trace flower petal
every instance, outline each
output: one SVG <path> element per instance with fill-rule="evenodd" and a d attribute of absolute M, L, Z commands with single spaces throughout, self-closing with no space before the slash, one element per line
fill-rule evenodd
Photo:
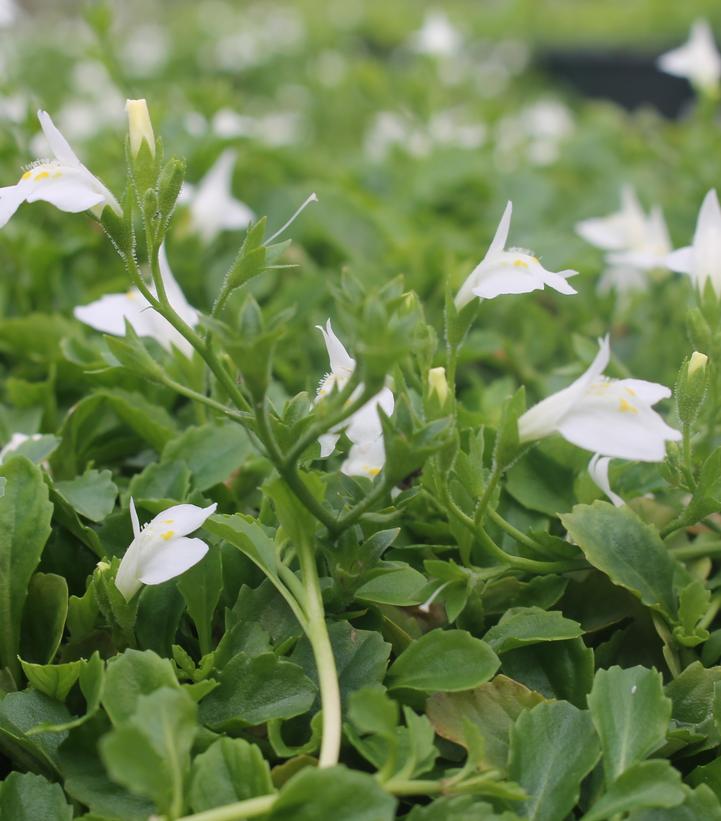
<path fill-rule="evenodd" d="M 137 537 L 140 533 L 140 528 L 139 521 L 137 513 L 135 506 L 133 497 L 131 495 L 129 502 L 129 508 L 131 520 L 134 537 Z"/>
<path fill-rule="evenodd" d="M 549 435 L 555 431 L 561 419 L 585 393 L 590 384 L 600 376 L 608 364 L 610 357 L 610 349 L 609 336 L 599 340 L 599 352 L 587 370 L 569 386 L 546 398 L 532 407 L 521 416 L 518 423 L 520 441 L 531 441 Z"/>
<path fill-rule="evenodd" d="M 38 114 L 39 122 L 54 156 L 61 164 L 72 166 L 81 166 L 81 163 L 67 141 L 54 124 L 49 114 L 45 111 L 39 109 Z"/>
<path fill-rule="evenodd" d="M 373 397 L 354 414 L 350 418 L 347 423 L 346 434 L 353 443 L 360 444 L 377 439 L 382 433 L 382 427 L 377 408 L 381 407 L 386 415 L 391 415 L 394 408 L 394 397 L 390 389 L 386 387 Z"/>
<path fill-rule="evenodd" d="M 333 331 L 330 318 L 328 318 L 325 329 L 321 326 L 316 326 L 323 335 L 329 357 L 331 369 L 334 373 L 341 371 L 351 372 L 355 366 L 355 361 L 347 352 L 343 345 Z"/>
<path fill-rule="evenodd" d="M 138 564 L 141 546 L 141 537 L 135 537 L 131 543 L 122 558 L 115 579 L 115 585 L 127 602 L 130 601 L 135 594 L 140 589 L 141 584 L 138 578 Z"/>
<path fill-rule="evenodd" d="M 106 201 L 105 195 L 88 185 L 87 181 L 76 175 L 70 176 L 64 175 L 56 179 L 48 179 L 33 187 L 28 193 L 26 198 L 27 202 L 46 201 L 61 210 L 70 213 L 78 213 L 97 206 Z"/>
<path fill-rule="evenodd" d="M 129 322 L 139 336 L 153 336 L 153 326 L 151 320 L 153 312 L 149 304 L 138 290 L 134 288 L 124 294 L 108 294 L 95 301 L 84 306 L 77 306 L 73 312 L 75 317 L 82 322 L 99 331 L 119 336 L 123 336 L 125 332 L 125 319 Z"/>
<path fill-rule="evenodd" d="M 689 275 L 693 275 L 694 269 L 694 250 L 692 246 L 687 246 L 671 252 L 665 259 L 665 263 L 668 268 L 673 271 Z"/>
<path fill-rule="evenodd" d="M 644 380 L 632 379 L 623 379 L 615 382 L 616 387 L 628 390 L 632 397 L 636 397 L 648 405 L 655 405 L 658 401 L 671 397 L 671 390 L 667 387 L 660 384 Z"/>
<path fill-rule="evenodd" d="M 200 539 L 181 536 L 159 544 L 155 548 L 147 557 L 143 557 L 139 574 L 139 581 L 144 584 L 153 585 L 162 583 L 181 574 L 199 562 L 205 555 L 209 549 L 207 544 Z"/>
<path fill-rule="evenodd" d="M 17 210 L 20 205 L 27 200 L 28 186 L 21 182 L 13 186 L 0 187 L 0 228 L 4 227 Z"/>
<path fill-rule="evenodd" d="M 625 413 L 620 405 L 598 396 L 586 396 L 565 415 L 558 425 L 558 430 L 565 439 L 581 448 L 607 456 L 643 461 L 656 462 L 665 459 L 665 440 L 680 440 L 681 433 L 668 426 L 658 414 L 649 407 L 640 405 Z"/>
<path fill-rule="evenodd" d="M 189 534 L 200 528 L 210 515 L 214 513 L 217 507 L 217 502 L 204 508 L 191 504 L 182 504 L 173 506 L 155 516 L 148 526 L 148 530 L 152 531 L 153 535 L 159 534 L 165 539 L 171 539 Z"/>
<path fill-rule="evenodd" d="M 490 244 L 485 257 L 487 259 L 503 251 L 506 245 L 510 228 L 512 213 L 512 202 L 508 201 L 494 236 Z"/>
<path fill-rule="evenodd" d="M 588 471 L 593 481 L 611 501 L 615 506 L 622 507 L 625 503 L 622 498 L 611 490 L 608 474 L 611 457 L 603 457 L 597 453 L 591 459 L 588 466 Z"/>
<path fill-rule="evenodd" d="M 364 476 L 372 479 L 380 473 L 385 463 L 385 454 L 383 436 L 371 441 L 352 445 L 347 457 L 341 467 L 341 472 L 349 476 Z"/>

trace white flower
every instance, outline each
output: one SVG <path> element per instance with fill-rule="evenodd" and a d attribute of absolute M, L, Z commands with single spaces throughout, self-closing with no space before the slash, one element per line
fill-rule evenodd
<path fill-rule="evenodd" d="M 204 508 L 189 504 L 182 504 L 171 507 L 160 513 L 141 530 L 133 500 L 130 498 L 130 511 L 134 538 L 121 560 L 115 582 L 117 588 L 128 602 L 143 584 L 152 585 L 159 584 L 181 574 L 201 560 L 208 550 L 207 544 L 198 538 L 187 538 L 188 534 L 197 530 L 216 509 L 216 503 Z"/>
<path fill-rule="evenodd" d="M 232 196 L 232 176 L 237 154 L 230 148 L 222 153 L 197 186 L 185 184 L 179 201 L 189 203 L 192 225 L 205 242 L 211 242 L 222 230 L 237 230 L 246 228 L 255 218 L 253 211 L 246 205 Z"/>
<path fill-rule="evenodd" d="M 123 212 L 113 195 L 80 161 L 46 112 L 38 111 L 41 126 L 55 159 L 51 160 L 39 160 L 33 163 L 15 185 L 0 188 L 0 228 L 5 225 L 23 202 L 47 201 L 62 211 L 75 213 L 91 209 L 95 215 L 99 217 L 105 205 L 109 205 L 119 216 Z"/>
<path fill-rule="evenodd" d="M 451 24 L 444 11 L 429 11 L 426 15 L 422 27 L 411 36 L 411 45 L 414 50 L 420 53 L 436 57 L 455 56 L 461 44 L 461 37 L 459 31 Z"/>
<path fill-rule="evenodd" d="M 568 387 L 546 398 L 528 410 L 518 419 L 519 437 L 522 442 L 532 441 L 558 432 L 569 442 L 587 450 L 606 456 L 653 462 L 665 459 L 665 440 L 678 441 L 681 437 L 681 433 L 667 425 L 652 408 L 655 403 L 671 395 L 670 390 L 660 384 L 634 379 L 611 379 L 601 376 L 610 359 L 609 341 L 607 337 L 600 341 L 600 351 L 586 372 Z"/>
<path fill-rule="evenodd" d="M 715 189 L 711 189 L 704 198 L 698 217 L 692 245 L 674 251 L 666 258 L 666 263 L 671 270 L 690 275 L 701 293 L 703 293 L 707 281 L 710 281 L 717 295 L 721 295 L 721 210 Z"/>
<path fill-rule="evenodd" d="M 653 269 L 666 267 L 666 259 L 671 250 L 671 245 L 667 227 L 661 209 L 655 206 L 647 217 L 644 212 L 631 186 L 624 186 L 621 193 L 621 209 L 608 216 L 583 220 L 576 224 L 576 232 L 589 243 L 605 251 L 608 266 L 599 284 L 599 291 L 604 292 L 612 288 L 622 291 L 641 290 L 646 282 L 645 272 Z"/>
<path fill-rule="evenodd" d="M 675 76 L 686 78 L 699 90 L 710 92 L 716 91 L 721 77 L 721 57 L 715 43 L 712 31 L 706 20 L 697 20 L 692 26 L 688 41 L 680 47 L 665 53 L 658 58 L 657 65 L 662 71 Z"/>
<path fill-rule="evenodd" d="M 394 397 L 389 388 L 385 386 L 348 419 L 332 430 L 319 438 L 321 449 L 321 458 L 327 458 L 333 451 L 343 430 L 353 444 L 347 457 L 340 470 L 347 475 L 362 475 L 372 478 L 380 473 L 385 462 L 382 428 L 377 408 L 381 408 L 387 416 L 393 413 Z M 331 372 L 321 381 L 316 399 L 316 403 L 331 393 L 333 389 L 342 390 L 355 369 L 356 362 L 348 353 L 333 331 L 331 321 L 327 320 L 326 327 L 317 326 L 323 335 L 330 360 Z M 353 402 L 363 391 L 362 383 L 355 390 L 348 401 Z"/>
<path fill-rule="evenodd" d="M 139 336 L 153 337 L 168 351 L 174 346 L 187 356 L 192 355 L 192 346 L 168 321 L 153 309 L 142 294 L 135 286 L 125 293 L 108 294 L 85 306 L 79 306 L 74 309 L 74 315 L 80 321 L 101 332 L 119 336 L 123 336 L 125 332 L 125 320 L 127 320 Z M 198 322 L 198 313 L 187 301 L 170 268 L 164 245 L 159 250 L 159 266 L 167 297 L 171 306 L 188 325 L 195 327 Z M 156 294 L 154 285 L 150 287 L 151 293 Z"/>
<path fill-rule="evenodd" d="M 576 294 L 575 290 L 565 279 L 576 274 L 574 270 L 564 270 L 558 273 L 547 271 L 536 257 L 526 250 L 514 248 L 505 249 L 511 221 L 512 203 L 508 202 L 494 237 L 484 258 L 464 282 L 455 299 L 456 308 L 460 309 L 475 297 L 489 299 L 504 294 L 515 294 L 526 293 L 549 286 L 563 294 Z"/>
<path fill-rule="evenodd" d="M 603 492 L 615 506 L 620 507 L 624 506 L 625 502 L 620 496 L 611 490 L 608 474 L 611 457 L 603 457 L 597 453 L 591 459 L 588 466 L 588 471 L 593 481 Z"/>

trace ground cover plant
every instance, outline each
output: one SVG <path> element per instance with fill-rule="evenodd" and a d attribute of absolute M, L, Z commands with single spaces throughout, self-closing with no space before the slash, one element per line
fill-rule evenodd
<path fill-rule="evenodd" d="M 721 209 L 715 195 L 720 63 L 711 25 L 659 0 L 634 7 L 669 83 L 685 77 L 694 91 L 679 121 L 568 96 L 532 70 L 529 44 L 541 49 L 556 30 L 628 37 L 626 10 L 609 3 L 599 29 L 591 12 L 561 3 L 544 19 L 524 2 L 490 10 L 448 3 L 442 9 L 409 4 L 198 4 L 105 6 L 43 17 L 0 4 L 5 69 L 0 98 L 0 641 L 0 819 L 363 821 L 721 819 L 721 517 Z"/>

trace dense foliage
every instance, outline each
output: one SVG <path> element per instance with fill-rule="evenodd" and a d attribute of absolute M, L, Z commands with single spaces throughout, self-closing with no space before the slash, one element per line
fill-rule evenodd
<path fill-rule="evenodd" d="M 0 86 L 0 262 L 0 820 L 266 819 L 289 821 L 512 821 L 721 819 L 721 515 L 721 211 L 713 191 L 718 172 L 715 88 L 704 82 L 680 121 L 563 96 L 532 70 L 533 46 L 579 27 L 588 41 L 628 28 L 613 2 L 600 30 L 586 4 L 548 3 L 547 19 L 527 4 L 447 4 L 450 20 L 409 3 L 226 3 L 128 6 L 116 20 L 102 3 L 78 17 L 21 18 L 2 30 L 4 73 Z M 687 11 L 657 0 L 635 6 L 638 23 L 659 18 L 652 45 L 670 48 L 685 37 Z"/>

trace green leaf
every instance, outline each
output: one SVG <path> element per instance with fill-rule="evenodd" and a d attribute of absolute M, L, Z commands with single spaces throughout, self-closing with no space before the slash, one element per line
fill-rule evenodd
<path fill-rule="evenodd" d="M 383 680 L 386 670 L 391 649 L 391 645 L 385 642 L 378 632 L 355 629 L 347 620 L 330 623 L 328 630 L 335 660 L 342 701 L 344 706 L 350 694 L 361 688 Z M 296 646 L 290 659 L 300 666 L 308 677 L 317 685 L 318 681 L 316 666 L 308 638 L 303 638 Z"/>
<path fill-rule="evenodd" d="M 566 817 L 578 800 L 581 782 L 598 761 L 600 750 L 589 712 L 578 709 L 563 701 L 541 704 L 521 714 L 511 731 L 509 766 L 510 777 L 526 790 L 528 797 L 522 804 L 522 811 L 529 821 L 557 821 Z"/>
<path fill-rule="evenodd" d="M 711 737 L 711 745 L 720 739 L 718 717 L 714 723 L 714 714 L 718 712 L 716 704 L 716 695 L 721 685 L 721 666 L 706 668 L 697 660 L 688 666 L 665 687 L 665 692 L 672 702 L 672 716 L 673 721 L 696 732 Z"/>
<path fill-rule="evenodd" d="M 579 546 L 590 563 L 609 576 L 614 583 L 631 591 L 647 606 L 672 619 L 676 617 L 677 607 L 673 583 L 677 563 L 671 557 L 655 529 L 641 521 L 628 507 L 619 508 L 605 502 L 596 501 L 591 505 L 576 505 L 571 513 L 561 516 L 561 520 L 572 538 Z"/>
<path fill-rule="evenodd" d="M 302 714 L 309 710 L 316 698 L 316 687 L 297 664 L 278 658 L 274 653 L 267 653 L 251 658 L 241 652 L 231 660 L 220 673 L 220 685 L 200 703 L 200 719 L 214 730 L 228 730 L 261 724 L 272 719 L 288 719 Z"/>
<path fill-rule="evenodd" d="M 382 566 L 372 571 L 372 577 L 358 588 L 354 595 L 357 600 L 379 604 L 387 604 L 401 606 L 407 606 L 421 603 L 425 600 L 428 581 L 422 574 L 405 563 L 393 567 L 384 562 Z"/>
<path fill-rule="evenodd" d="M 631 767 L 646 758 L 664 743 L 672 709 L 671 700 L 664 695 L 661 675 L 654 670 L 637 666 L 629 669 L 617 667 L 598 671 L 588 701 L 593 721 L 601 741 L 605 778 L 608 786 Z"/>
<path fill-rule="evenodd" d="M 208 518 L 204 524 L 204 529 L 214 535 L 224 539 L 240 550 L 268 575 L 277 578 L 277 562 L 274 542 L 268 536 L 262 527 L 255 519 L 238 513 L 233 515 L 216 514 Z"/>
<path fill-rule="evenodd" d="M 17 658 L 19 647 L 23 609 L 32 575 L 38 564 L 46 542 L 50 534 L 50 521 L 53 509 L 48 497 L 48 489 L 43 479 L 41 470 L 23 457 L 13 457 L 0 467 L 0 477 L 6 480 L 4 492 L 0 498 L 0 668 L 7 666 L 17 681 L 20 670 Z"/>
<path fill-rule="evenodd" d="M 196 813 L 274 792 L 269 767 L 258 747 L 240 738 L 221 738 L 194 759 L 192 767 L 189 797 L 191 809 Z"/>
<path fill-rule="evenodd" d="M 212 546 L 202 560 L 184 573 L 177 583 L 177 587 L 186 602 L 188 613 L 195 624 L 199 640 L 201 656 L 211 651 L 213 618 L 222 590 L 222 573 L 221 550 Z"/>
<path fill-rule="evenodd" d="M 60 647 L 68 611 L 68 586 L 64 577 L 55 574 L 37 572 L 31 578 L 22 622 L 21 655 L 28 661 L 43 664 L 51 662 Z"/>
<path fill-rule="evenodd" d="M 44 777 L 30 773 L 11 772 L 0 786 L 0 818 L 14 821 L 72 821 L 73 809 L 68 803 L 60 785 L 47 781 Z"/>
<path fill-rule="evenodd" d="M 581 821 L 601 821 L 639 808 L 652 807 L 670 808 L 679 805 L 685 797 L 680 775 L 667 760 L 656 760 L 636 763 L 622 774 L 609 787 L 606 792 L 583 817 Z"/>
<path fill-rule="evenodd" d="M 23 670 L 30 684 L 39 691 L 59 701 L 64 701 L 70 690 L 77 680 L 84 663 L 83 661 L 77 661 L 54 665 L 48 664 L 34 664 L 21 660 Z"/>
<path fill-rule="evenodd" d="M 283 788 L 268 817 L 268 821 L 318 821 L 323 818 L 335 821 L 390 821 L 394 818 L 396 801 L 381 788 L 376 780 L 369 774 L 350 770 L 341 765 L 324 769 L 306 768 L 293 777 Z"/>
<path fill-rule="evenodd" d="M 478 686 L 491 678 L 500 665 L 499 659 L 486 643 L 465 631 L 436 629 L 426 634 L 409 645 L 392 665 L 388 673 L 389 686 L 396 689 L 401 688 L 430 692 L 450 692 L 468 690 Z"/>
<path fill-rule="evenodd" d="M 139 700 L 141 696 L 150 694 L 161 688 L 175 688 L 179 687 L 171 662 L 167 659 L 163 659 L 150 650 L 142 651 L 128 649 L 122 654 L 111 659 L 107 665 L 102 703 L 114 725 L 118 725 L 129 720 L 134 715 Z"/>
<path fill-rule="evenodd" d="M 519 816 L 510 811 L 497 812 L 492 805 L 475 796 L 447 796 L 436 800 L 425 806 L 415 806 L 405 818 L 405 821 L 519 821 Z"/>
<path fill-rule="evenodd" d="M 46 460 L 57 448 L 60 443 L 60 439 L 54 435 L 47 434 L 43 435 L 38 435 L 38 438 L 32 437 L 23 442 L 16 448 L 12 452 L 13 455 L 22 455 L 34 463 L 39 464 Z"/>
<path fill-rule="evenodd" d="M 79 686 L 86 702 L 86 710 L 85 714 L 71 720 L 60 723 L 43 723 L 33 728 L 28 734 L 33 735 L 39 732 L 62 732 L 79 727 L 95 715 L 99 709 L 105 680 L 105 664 L 96 650 L 89 660 L 82 661 L 78 677 Z"/>
<path fill-rule="evenodd" d="M 510 729 L 522 712 L 544 702 L 542 695 L 503 675 L 498 675 L 491 681 L 481 685 L 473 690 L 460 693 L 437 693 L 429 698 L 426 705 L 426 712 L 437 734 L 465 747 L 470 752 L 473 741 L 471 733 L 479 733 L 483 741 L 483 754 L 476 762 L 479 767 L 505 770 L 507 765 Z"/>
<path fill-rule="evenodd" d="M 30 731 L 46 724 L 61 724 L 70 720 L 70 714 L 64 705 L 38 691 L 30 689 L 6 694 L 0 702 L 0 750 L 20 767 L 53 777 L 58 773 L 58 748 L 68 733 L 39 733 L 30 737 Z"/>
<path fill-rule="evenodd" d="M 578 623 L 564 617 L 560 611 L 547 611 L 537 607 L 519 607 L 508 610 L 496 625 L 487 632 L 484 639 L 495 652 L 501 654 L 513 649 L 533 644 L 551 641 L 560 641 L 580 637 L 583 631 Z"/>
<path fill-rule="evenodd" d="M 162 687 L 149 695 L 141 695 L 137 700 L 136 709 L 131 718 L 102 738 L 99 747 L 101 756 L 111 777 L 135 794 L 152 799 L 160 811 L 174 818 L 181 814 L 184 804 L 183 800 L 185 784 L 190 766 L 190 752 L 196 733 L 196 705 L 183 690 Z"/>
<path fill-rule="evenodd" d="M 184 463 L 190 470 L 193 489 L 203 491 L 227 479 L 254 451 L 247 432 L 238 424 L 231 422 L 220 424 L 212 424 L 190 428 L 168 443 L 162 452 L 161 463 L 174 462 Z"/>
<path fill-rule="evenodd" d="M 118 492 L 117 488 L 112 479 L 112 473 L 108 470 L 99 471 L 91 469 L 86 471 L 83 475 L 71 480 L 55 482 L 55 491 L 82 516 L 95 522 L 99 522 L 106 518 L 113 510 Z"/>
<path fill-rule="evenodd" d="M 155 500 L 180 501 L 187 497 L 190 487 L 191 471 L 183 461 L 169 461 L 160 463 L 155 462 L 150 464 L 140 473 L 134 475 L 128 487 L 128 496 L 132 496 L 138 503 L 144 500 Z"/>
<path fill-rule="evenodd" d="M 581 638 L 544 644 L 538 644 L 519 648 L 503 654 L 503 670 L 506 674 L 548 698 L 564 699 L 581 708 L 586 707 L 586 698 L 592 687 L 594 676 L 594 651 L 585 645 Z"/>

